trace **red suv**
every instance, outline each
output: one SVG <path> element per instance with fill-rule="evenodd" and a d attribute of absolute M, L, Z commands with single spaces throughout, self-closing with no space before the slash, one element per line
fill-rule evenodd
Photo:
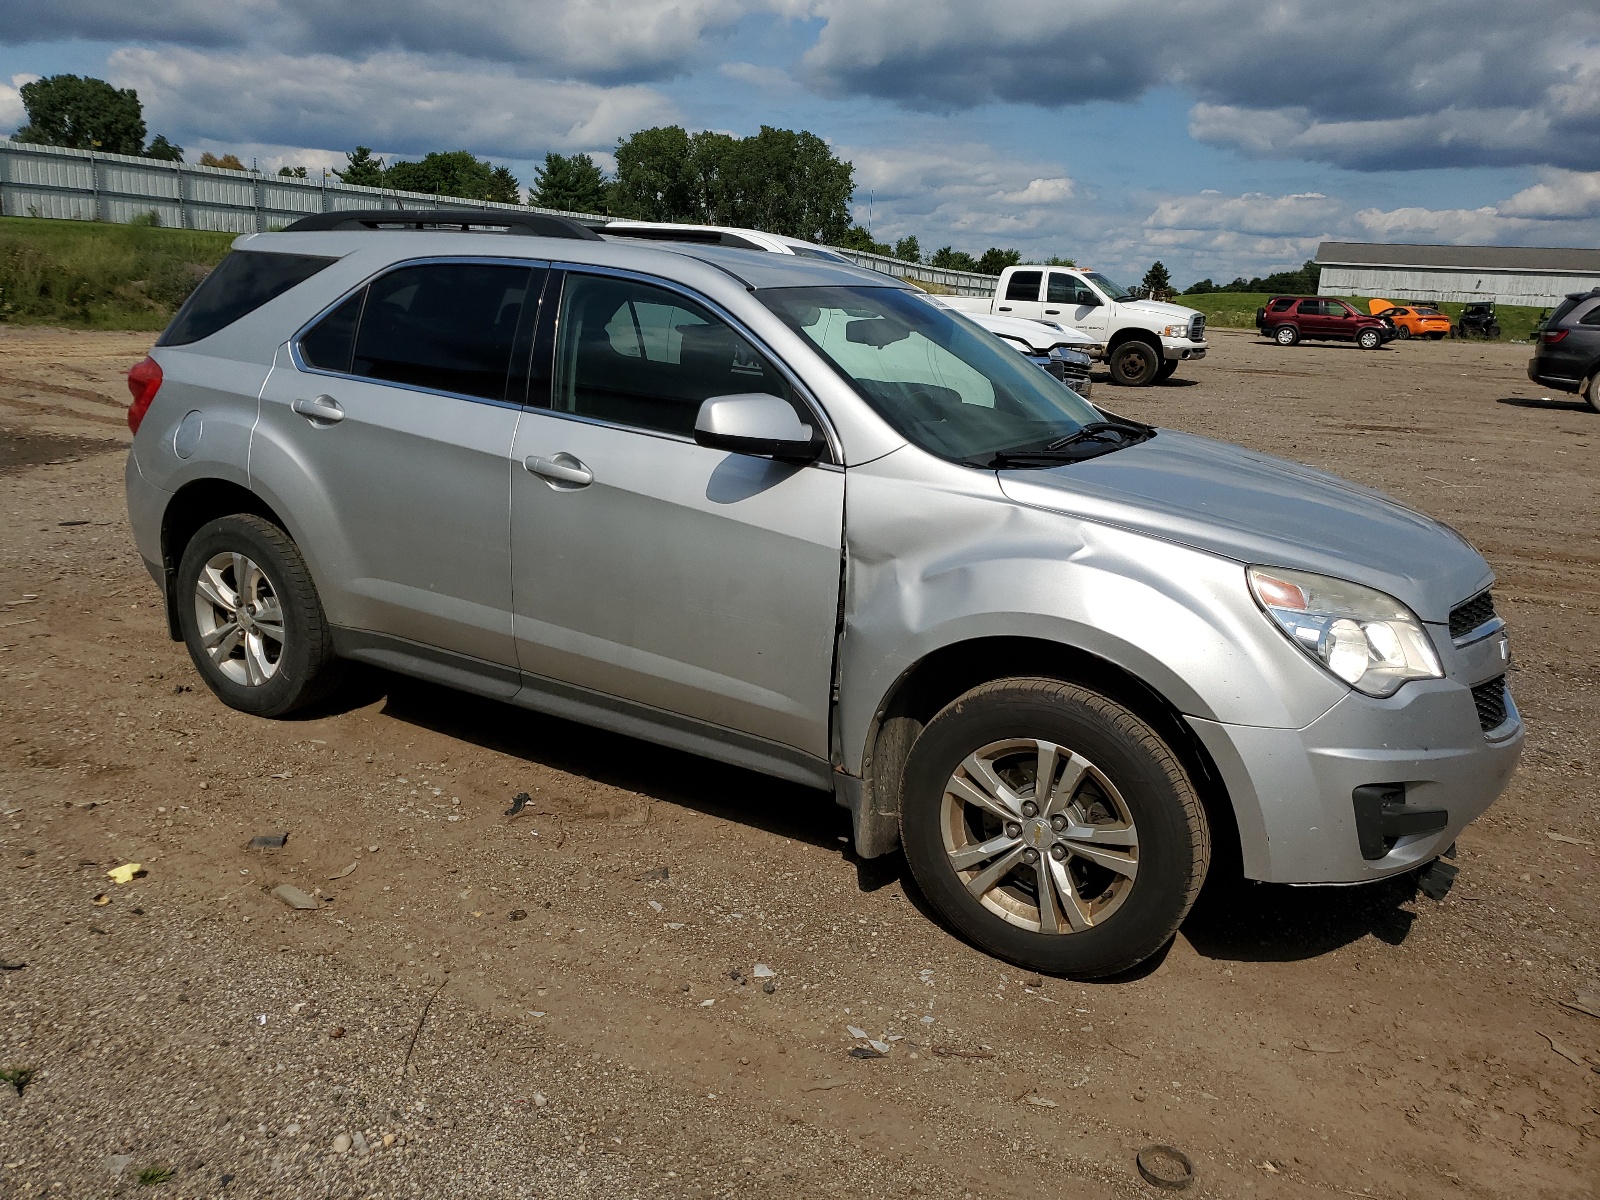
<path fill-rule="evenodd" d="M 1293 346 L 1303 339 L 1355 341 L 1362 349 L 1375 349 L 1397 336 L 1394 327 L 1378 318 L 1361 313 L 1337 298 L 1278 296 L 1270 299 L 1267 305 L 1257 310 L 1256 327 L 1281 345 Z"/>

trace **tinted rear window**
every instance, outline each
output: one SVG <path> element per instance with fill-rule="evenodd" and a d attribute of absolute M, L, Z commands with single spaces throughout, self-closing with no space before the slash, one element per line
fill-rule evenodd
<path fill-rule="evenodd" d="M 157 345 L 169 346 L 190 344 L 212 335 L 334 263 L 336 258 L 257 251 L 233 251 L 216 267 L 190 296 L 158 340 Z"/>
<path fill-rule="evenodd" d="M 513 343 L 534 276 L 528 267 L 462 263 L 440 263 L 401 268 L 371 283 L 355 341 L 352 374 L 439 391 L 498 400 L 504 398 Z"/>
<path fill-rule="evenodd" d="M 1037 301 L 1044 273 L 1037 271 L 1019 271 L 1013 273 L 1008 283 L 1005 299 L 1015 301 Z"/>

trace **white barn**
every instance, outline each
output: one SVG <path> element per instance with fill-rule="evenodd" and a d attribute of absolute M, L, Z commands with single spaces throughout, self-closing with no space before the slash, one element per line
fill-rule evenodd
<path fill-rule="evenodd" d="M 1314 261 L 1321 267 L 1319 291 L 1324 294 L 1378 297 L 1397 300 L 1471 302 L 1494 301 L 1503 304 L 1549 308 L 1559 304 L 1568 293 L 1600 287 L 1600 249 L 1536 248 L 1490 246 L 1381 244 L 1323 242 Z"/>

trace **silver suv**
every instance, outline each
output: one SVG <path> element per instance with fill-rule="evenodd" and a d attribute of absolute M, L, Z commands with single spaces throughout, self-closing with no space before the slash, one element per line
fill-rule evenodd
<path fill-rule="evenodd" d="M 921 890 L 952 927 L 994 954 L 1030 968 L 1088 978 L 1132 968 L 1173 936 L 1217 855 L 1252 879 L 1311 884 L 1369 881 L 1430 864 L 1506 787 L 1524 736 L 1504 681 L 1510 655 L 1484 560 L 1451 529 L 1374 492 L 1300 465 L 1104 414 L 989 334 L 876 273 L 822 261 L 722 247 L 645 245 L 531 213 L 500 232 L 471 231 L 484 215 L 313 217 L 284 232 L 241 237 L 132 374 L 127 494 L 136 541 L 198 670 L 223 703 L 267 717 L 327 694 L 345 659 L 366 662 L 830 791 L 854 816 L 857 852 L 868 858 L 902 847 Z"/>

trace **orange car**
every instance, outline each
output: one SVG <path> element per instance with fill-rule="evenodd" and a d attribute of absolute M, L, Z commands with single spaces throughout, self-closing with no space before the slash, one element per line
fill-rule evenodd
<path fill-rule="evenodd" d="M 1450 333 L 1451 325 L 1450 318 L 1431 305 L 1398 306 L 1385 299 L 1372 299 L 1368 305 L 1372 315 L 1381 316 L 1395 326 L 1399 338 L 1424 337 L 1434 340 L 1444 339 Z"/>

